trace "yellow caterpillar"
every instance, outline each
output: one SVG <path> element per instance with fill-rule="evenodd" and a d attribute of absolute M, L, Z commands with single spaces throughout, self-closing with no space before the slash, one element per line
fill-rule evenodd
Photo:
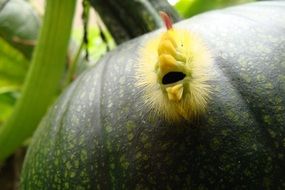
<path fill-rule="evenodd" d="M 209 51 L 202 41 L 195 35 L 189 31 L 180 29 L 176 29 L 172 27 L 172 22 L 166 13 L 160 12 L 161 16 L 166 26 L 167 30 L 158 36 L 146 42 L 141 49 L 139 54 L 138 65 L 136 69 L 136 73 L 137 85 L 144 90 L 144 101 L 147 107 L 155 112 L 155 116 L 162 116 L 167 120 L 175 122 L 183 119 L 191 121 L 206 111 L 208 100 L 210 96 L 211 88 L 208 83 L 211 78 L 209 72 L 212 62 L 213 62 Z"/>

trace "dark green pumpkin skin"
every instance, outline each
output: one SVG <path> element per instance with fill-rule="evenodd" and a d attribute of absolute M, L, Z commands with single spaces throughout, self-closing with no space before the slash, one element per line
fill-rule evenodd
<path fill-rule="evenodd" d="M 95 67 L 81 75 L 59 99 L 41 123 L 34 137 L 26 158 L 21 178 L 21 189 L 28 189 L 130 189 L 271 189 L 285 189 L 285 57 L 285 3 L 280 1 L 251 4 L 207 13 L 179 23 L 179 27 L 188 28 L 202 37 L 215 56 L 215 64 L 213 69 L 214 79 L 211 83 L 214 90 L 206 115 L 195 122 L 189 123 L 183 121 L 179 124 L 168 123 L 159 118 L 149 119 L 151 114 L 143 106 L 142 93 L 135 85 L 134 69 L 138 50 L 143 43 L 154 34 L 149 34 L 121 46 L 104 57 Z"/>

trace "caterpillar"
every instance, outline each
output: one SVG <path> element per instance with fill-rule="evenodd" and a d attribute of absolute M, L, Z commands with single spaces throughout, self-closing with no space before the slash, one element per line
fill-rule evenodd
<path fill-rule="evenodd" d="M 136 77 L 136 85 L 142 89 L 144 103 L 149 109 L 153 111 L 155 116 L 160 116 L 165 118 L 166 120 L 174 122 L 181 121 L 182 119 L 192 121 L 197 118 L 206 111 L 208 101 L 211 94 L 211 85 L 208 83 L 211 79 L 210 70 L 213 60 L 209 49 L 205 46 L 203 41 L 195 34 L 190 31 L 183 29 L 177 29 L 173 27 L 170 17 L 165 12 L 160 12 L 161 17 L 166 27 L 166 31 L 164 31 L 158 35 L 146 41 L 140 50 L 135 73 Z"/>

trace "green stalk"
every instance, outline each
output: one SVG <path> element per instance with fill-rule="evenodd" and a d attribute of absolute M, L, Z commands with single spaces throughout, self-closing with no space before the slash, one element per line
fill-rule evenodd
<path fill-rule="evenodd" d="M 72 81 L 75 74 L 76 69 L 78 65 L 79 60 L 83 49 L 85 46 L 88 50 L 88 44 L 85 44 L 84 36 L 83 35 L 82 40 L 75 56 L 71 62 L 70 67 L 68 70 L 67 75 L 64 82 L 64 87 L 68 86 Z M 84 0 L 82 1 L 83 9 L 82 18 L 84 26 L 83 28 L 85 36 L 86 34 L 88 39 L 88 33 L 84 30 L 88 30 L 89 19 L 90 15 L 90 5 L 89 0 Z"/>
<path fill-rule="evenodd" d="M 78 49 L 74 58 L 71 62 L 70 67 L 67 72 L 67 75 L 65 79 L 64 84 L 63 86 L 66 87 L 72 82 L 76 69 L 77 66 L 83 49 L 84 48 L 84 44 L 83 39 Z"/>
<path fill-rule="evenodd" d="M 7 122 L 0 129 L 0 162 L 4 161 L 11 154 L 23 143 L 23 141 L 32 135 L 38 124 L 55 96 L 57 90 L 58 90 L 60 81 L 63 75 L 63 71 L 66 60 L 67 51 L 71 30 L 76 1 L 77 0 L 47 0 L 45 15 L 38 42 L 35 50 L 30 68 L 23 88 L 22 95 L 17 104 L 14 112 Z"/>

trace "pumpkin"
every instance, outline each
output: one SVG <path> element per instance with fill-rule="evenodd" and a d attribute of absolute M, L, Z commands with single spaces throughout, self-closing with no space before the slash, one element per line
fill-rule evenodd
<path fill-rule="evenodd" d="M 175 27 L 182 28 L 198 34 L 212 53 L 214 61 L 211 71 L 213 76 L 210 82 L 212 93 L 207 105 L 207 111 L 196 120 L 175 122 L 167 120 L 159 115 L 152 117 L 153 113 L 145 103 L 143 90 L 136 85 L 136 70 L 141 47 L 160 31 L 150 33 L 120 46 L 102 58 L 96 66 L 85 72 L 66 90 L 42 121 L 34 136 L 26 157 L 21 177 L 21 189 L 196 189 L 285 189 L 285 183 L 285 94 L 285 2 L 272 2 L 255 3 L 209 12 L 178 23 Z"/>

